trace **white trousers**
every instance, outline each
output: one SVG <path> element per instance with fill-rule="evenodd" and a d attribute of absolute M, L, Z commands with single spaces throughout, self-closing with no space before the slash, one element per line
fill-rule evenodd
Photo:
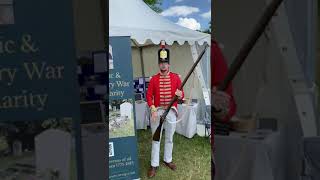
<path fill-rule="evenodd" d="M 164 155 L 164 161 L 168 163 L 172 162 L 173 139 L 174 131 L 175 133 L 176 123 L 176 115 L 175 110 L 171 109 L 167 115 L 165 120 L 162 126 L 159 142 L 155 141 L 152 141 L 151 163 L 151 166 L 156 167 L 160 166 L 159 165 L 160 145 L 163 128 L 165 129 L 165 136 Z M 160 121 L 160 117 L 163 113 L 166 110 L 160 109 L 156 112 L 158 112 L 158 117 L 156 121 L 151 120 L 151 125 L 152 135 L 154 134 L 158 126 Z M 173 123 L 168 123 L 170 122 L 175 122 Z"/>

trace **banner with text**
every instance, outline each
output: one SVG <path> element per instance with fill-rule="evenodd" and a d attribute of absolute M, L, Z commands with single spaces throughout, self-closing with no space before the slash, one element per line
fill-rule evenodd
<path fill-rule="evenodd" d="M 79 90 L 77 79 L 77 67 L 75 54 L 73 12 L 73 6 L 72 1 L 58 0 L 53 1 L 33 0 L 0 0 L 0 122 L 0 157 L 6 157 L 6 161 L 0 161 L 0 176 L 5 179 L 13 179 L 11 169 L 15 169 L 14 177 L 18 179 L 48 179 L 52 172 L 58 174 L 51 178 L 76 180 L 82 178 L 81 161 L 80 147 L 79 121 L 80 117 Z M 27 169 L 17 166 L 22 163 Z"/>
<path fill-rule="evenodd" d="M 58 0 L 51 3 L 41 0 L 24 1 L 22 0 L 6 0 L 4 4 L 0 2 L 0 55 L 1 59 L 0 70 L 0 109 L 1 117 L 6 117 L 6 120 L 24 120 L 28 119 L 32 120 L 53 117 L 72 117 L 79 114 L 79 90 L 77 89 L 75 53 L 74 44 L 72 4 L 70 1 Z"/>
<path fill-rule="evenodd" d="M 131 55 L 130 37 L 109 37 L 109 180 L 132 179 L 139 179 L 138 166 L 137 142 L 135 124 L 134 102 L 133 73 Z"/>

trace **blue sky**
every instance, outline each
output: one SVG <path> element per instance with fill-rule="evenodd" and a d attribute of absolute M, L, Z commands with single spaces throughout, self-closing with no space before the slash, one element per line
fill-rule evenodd
<path fill-rule="evenodd" d="M 208 29 L 210 20 L 211 18 L 211 0 L 162 0 L 162 4 L 161 7 L 163 11 L 161 14 L 162 15 L 166 18 L 173 22 L 188 28 L 195 30 L 200 29 L 200 30 L 204 30 Z"/>

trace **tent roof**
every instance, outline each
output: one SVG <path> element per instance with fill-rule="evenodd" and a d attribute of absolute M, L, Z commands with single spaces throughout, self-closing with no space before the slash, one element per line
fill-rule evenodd
<path fill-rule="evenodd" d="M 196 41 L 199 45 L 203 45 L 205 42 L 210 45 L 210 34 L 207 34 L 191 30 L 178 25 L 166 19 L 152 10 L 152 9 L 141 0 L 109 0 L 109 36 L 130 36 L 138 45 L 159 44 L 161 40 L 165 40 L 168 45 L 172 45 L 175 41 L 182 45 L 187 41 L 192 46 Z"/>

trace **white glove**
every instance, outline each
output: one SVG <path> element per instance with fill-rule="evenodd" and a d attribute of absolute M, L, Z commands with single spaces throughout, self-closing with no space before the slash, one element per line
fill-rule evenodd
<path fill-rule="evenodd" d="M 226 93 L 225 92 L 216 90 L 216 88 L 213 88 L 212 93 L 213 102 L 213 106 L 215 109 L 216 110 L 220 112 L 214 112 L 215 117 L 221 120 L 222 119 L 226 117 L 226 116 L 229 112 L 230 96 Z"/>
<path fill-rule="evenodd" d="M 182 96 L 182 90 L 181 92 L 178 88 L 175 93 L 175 95 L 177 95 L 180 100 Z"/>

